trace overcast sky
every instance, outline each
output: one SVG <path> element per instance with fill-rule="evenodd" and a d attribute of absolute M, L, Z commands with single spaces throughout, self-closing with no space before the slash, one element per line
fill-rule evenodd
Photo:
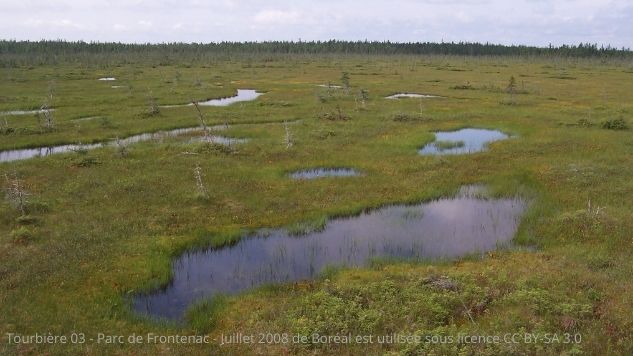
<path fill-rule="evenodd" d="M 428 41 L 473 41 L 498 43 L 539 45 L 587 42 L 633 47 L 633 1 L 627 0 L 359 0 L 280 1 L 276 0 L 219 0 L 215 1 L 193 0 L 0 0 L 0 38 L 24 40 L 54 39 L 135 42 L 204 42 L 258 40 L 323 40 L 332 39 L 355 40 Z"/>

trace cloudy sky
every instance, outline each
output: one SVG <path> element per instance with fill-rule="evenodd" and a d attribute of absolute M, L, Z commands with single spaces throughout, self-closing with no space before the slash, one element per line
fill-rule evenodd
<path fill-rule="evenodd" d="M 472 41 L 539 45 L 587 42 L 633 47 L 633 0 L 359 0 L 282 1 L 278 0 L 218 0 L 214 1 L 196 0 L 0 0 L 0 38 L 24 40 L 55 39 L 136 42 L 201 42 L 257 40 L 322 40 L 333 39 L 356 40 L 425 41 Z"/>

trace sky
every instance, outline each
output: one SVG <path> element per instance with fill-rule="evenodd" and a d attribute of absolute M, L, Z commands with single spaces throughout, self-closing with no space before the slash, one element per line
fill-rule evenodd
<path fill-rule="evenodd" d="M 546 46 L 586 42 L 633 48 L 633 0 L 388 0 L 340 0 L 296 1 L 224 0 L 211 1 L 197 0 L 0 0 L 0 39 L 32 40 L 53 39 L 126 42 L 131 43 L 249 41 L 280 40 L 388 40 L 396 42 L 463 41 Z"/>

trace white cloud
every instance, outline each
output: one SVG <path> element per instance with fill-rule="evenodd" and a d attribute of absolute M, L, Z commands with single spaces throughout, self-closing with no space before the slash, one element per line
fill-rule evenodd
<path fill-rule="evenodd" d="M 84 26 L 82 24 L 76 23 L 70 20 L 66 19 L 61 19 L 63 20 L 54 21 L 53 23 L 58 26 L 65 27 L 70 27 L 80 29 L 84 28 Z"/>
<path fill-rule="evenodd" d="M 258 13 L 254 16 L 254 21 L 260 24 L 271 25 L 286 25 L 297 24 L 300 19 L 300 14 L 296 11 L 267 10 L 263 10 Z"/>
<path fill-rule="evenodd" d="M 508 44 L 515 43 L 539 45 L 587 42 L 608 43 L 618 46 L 633 47 L 633 5 L 630 0 L 439 0 L 321 0 L 317 2 L 305 0 L 286 1 L 276 0 L 66 0 L 26 0 L 16 1 L 0 0 L 0 38 L 24 39 L 57 38 L 109 41 L 142 42 L 156 42 L 173 41 L 196 42 L 254 40 L 285 40 L 301 38 L 307 40 L 325 40 L 333 38 L 352 40 L 433 41 L 485 41 Z"/>
<path fill-rule="evenodd" d="M 36 28 L 48 27 L 55 28 L 67 28 L 82 29 L 86 27 L 81 24 L 77 23 L 67 19 L 51 20 L 47 19 L 35 18 L 28 18 L 24 23 L 24 25 L 29 27 Z"/>

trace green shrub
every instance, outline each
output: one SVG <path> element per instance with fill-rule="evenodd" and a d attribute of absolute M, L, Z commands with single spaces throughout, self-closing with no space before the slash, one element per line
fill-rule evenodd
<path fill-rule="evenodd" d="M 580 127 L 583 127 L 588 128 L 594 126 L 594 124 L 587 119 L 586 118 L 582 118 L 577 121 L 577 125 Z"/>
<path fill-rule="evenodd" d="M 106 117 L 102 117 L 101 119 L 100 117 L 99 123 L 102 128 L 106 128 L 110 129 L 115 128 L 118 126 L 114 125 L 110 118 Z"/>
<path fill-rule="evenodd" d="M 451 86 L 450 89 L 457 90 L 472 90 L 476 89 L 469 83 L 465 83 L 467 84 Z"/>
<path fill-rule="evenodd" d="M 607 120 L 602 122 L 601 124 L 601 128 L 605 129 L 614 130 L 624 130 L 628 129 L 628 126 L 624 119 L 620 118 L 619 119 Z"/>
<path fill-rule="evenodd" d="M 322 129 L 324 130 L 320 130 L 316 131 L 314 136 L 319 139 L 322 140 L 328 139 L 328 138 L 336 136 L 336 132 L 332 130 L 328 130 Z"/>
<path fill-rule="evenodd" d="M 24 227 L 20 227 L 11 231 L 10 235 L 12 239 L 15 243 L 25 243 L 33 239 L 33 234 L 28 228 Z"/>
<path fill-rule="evenodd" d="M 7 135 L 11 134 L 15 132 L 15 129 L 11 127 L 0 127 L 0 134 Z"/>
<path fill-rule="evenodd" d="M 432 121 L 433 119 L 429 117 L 427 117 L 417 113 L 397 113 L 392 115 L 392 120 L 396 122 L 405 122 L 424 121 Z"/>
<path fill-rule="evenodd" d="M 344 112 L 343 114 L 340 110 L 336 112 L 327 112 L 319 114 L 317 118 L 322 119 L 333 121 L 345 121 L 349 119 L 349 115 L 348 117 Z"/>
<path fill-rule="evenodd" d="M 49 211 L 50 210 L 49 205 L 45 202 L 41 201 L 36 198 L 31 198 L 28 202 L 26 206 L 26 209 L 27 213 L 44 213 Z"/>
<path fill-rule="evenodd" d="M 515 99 L 511 98 L 507 98 L 500 101 L 500 104 L 504 105 L 513 106 L 517 105 L 517 101 Z"/>
<path fill-rule="evenodd" d="M 303 298 L 298 308 L 293 311 L 294 318 L 292 319 L 292 323 L 296 332 L 303 335 L 309 336 L 313 334 L 327 335 L 346 334 L 359 329 L 359 324 L 363 311 L 359 305 L 354 301 L 331 294 L 325 291 L 319 291 Z M 366 322 L 370 315 L 362 315 L 362 319 Z"/>
<path fill-rule="evenodd" d="M 38 218 L 34 216 L 30 215 L 21 215 L 23 216 L 19 216 L 16 220 L 17 223 L 21 225 L 32 225 L 37 223 L 38 222 Z"/>
<path fill-rule="evenodd" d="M 206 154 L 230 154 L 235 152 L 234 148 L 228 145 L 221 144 L 213 142 L 204 142 L 195 146 L 193 150 L 195 153 Z"/>
<path fill-rule="evenodd" d="M 199 202 L 208 202 L 210 201 L 210 197 L 207 192 L 197 191 L 193 194 L 193 199 Z"/>
<path fill-rule="evenodd" d="M 97 158 L 93 157 L 82 157 L 81 159 L 75 160 L 73 161 L 72 166 L 74 167 L 78 167 L 85 168 L 97 165 L 101 163 Z"/>

